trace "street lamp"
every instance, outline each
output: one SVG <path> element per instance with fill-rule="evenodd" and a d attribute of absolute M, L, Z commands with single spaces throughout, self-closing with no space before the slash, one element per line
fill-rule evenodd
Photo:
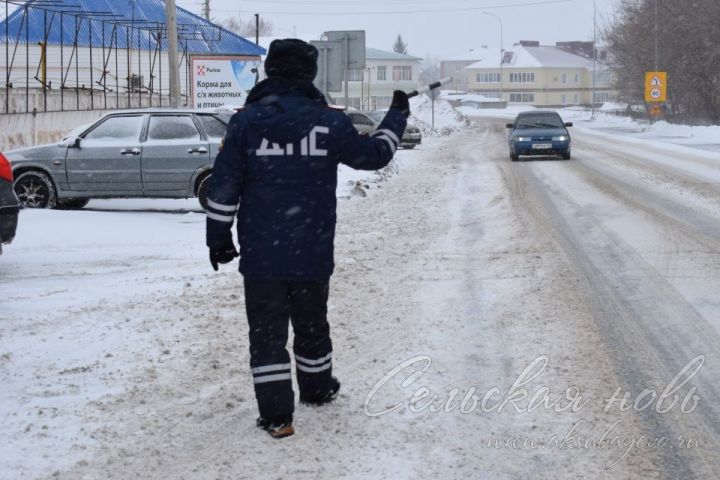
<path fill-rule="evenodd" d="M 597 23 L 596 19 L 597 13 L 597 7 L 596 0 L 593 0 L 593 44 L 592 59 L 593 63 L 592 94 L 591 103 L 592 109 L 591 118 L 594 118 L 595 114 L 596 94 L 596 69 L 597 47 L 596 48 L 597 40 Z"/>
<path fill-rule="evenodd" d="M 482 14 L 490 16 L 498 20 L 500 27 L 500 52 L 501 56 L 500 65 L 500 100 L 502 103 L 503 97 L 503 65 L 504 61 L 503 54 L 503 25 L 502 21 L 500 17 L 492 13 L 483 10 Z"/>

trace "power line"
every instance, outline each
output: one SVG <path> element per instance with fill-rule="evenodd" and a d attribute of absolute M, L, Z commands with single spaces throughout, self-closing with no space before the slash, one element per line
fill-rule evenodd
<path fill-rule="evenodd" d="M 542 0 L 538 1 L 479 7 L 447 8 L 437 9 L 394 10 L 352 12 L 357 15 L 389 15 L 406 14 L 429 13 L 460 12 L 501 9 L 509 8 L 557 4 L 572 2 L 576 0 Z M 312 16 L 327 16 L 348 15 L 348 11 L 340 12 L 319 12 L 297 11 L 276 11 L 258 10 L 258 13 L 266 15 L 289 15 Z M 215 9 L 215 11 L 237 13 L 237 9 Z"/>

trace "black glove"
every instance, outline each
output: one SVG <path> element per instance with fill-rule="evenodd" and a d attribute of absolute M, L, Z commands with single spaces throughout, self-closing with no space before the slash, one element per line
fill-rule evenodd
<path fill-rule="evenodd" d="M 394 90 L 392 102 L 389 108 L 394 108 L 400 110 L 404 114 L 406 118 L 410 115 L 410 111 L 409 100 L 407 94 L 403 91 L 399 90 Z"/>
<path fill-rule="evenodd" d="M 225 264 L 230 262 L 239 255 L 234 245 L 223 248 L 210 248 L 209 255 L 211 264 L 214 270 L 218 272 L 218 264 Z"/>

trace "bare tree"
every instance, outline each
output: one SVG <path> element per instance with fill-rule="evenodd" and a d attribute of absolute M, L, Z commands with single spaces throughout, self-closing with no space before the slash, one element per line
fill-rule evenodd
<path fill-rule="evenodd" d="M 716 47 L 720 42 L 720 31 L 717 27 L 717 20 L 720 16 L 720 3 L 716 0 L 686 0 L 682 2 L 663 0 L 623 0 L 619 6 L 619 13 L 606 29 L 605 36 L 611 55 L 611 60 L 617 79 L 617 88 L 623 100 L 637 104 L 644 102 L 644 74 L 657 68 L 668 73 L 668 104 L 673 115 L 681 119 L 718 122 L 720 118 L 720 53 Z"/>
<path fill-rule="evenodd" d="M 440 79 L 441 70 L 440 67 L 440 60 L 436 57 L 426 56 L 419 66 L 419 82 L 424 85 L 432 83 Z M 431 98 L 436 98 L 440 95 L 440 91 L 438 88 L 426 93 Z"/>
<path fill-rule="evenodd" d="M 231 17 L 224 20 L 220 21 L 220 25 L 227 29 L 244 37 L 254 38 L 256 34 L 256 23 L 254 17 L 244 22 L 242 18 L 236 17 Z M 261 17 L 259 20 L 259 36 L 271 36 L 273 33 L 273 26 L 271 22 Z"/>

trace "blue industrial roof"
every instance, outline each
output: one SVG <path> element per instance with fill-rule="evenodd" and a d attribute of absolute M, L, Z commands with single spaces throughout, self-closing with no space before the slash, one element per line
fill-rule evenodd
<path fill-rule="evenodd" d="M 45 25 L 47 25 L 47 43 L 58 45 L 74 45 L 76 31 L 76 21 L 79 26 L 77 34 L 77 44 L 82 47 L 103 48 L 103 30 L 105 48 L 111 45 L 111 38 L 115 37 L 114 48 L 155 49 L 158 41 L 158 32 L 164 31 L 166 21 L 164 0 L 66 0 L 59 2 L 44 0 L 31 0 L 16 9 L 6 20 L 0 23 L 0 43 L 5 43 L 6 22 L 10 43 L 26 41 L 26 25 L 29 25 L 27 40 L 32 44 L 45 41 Z M 182 8 L 177 8 L 178 31 L 180 40 L 179 49 L 187 48 L 188 53 L 204 54 L 247 55 L 251 56 L 264 55 L 265 50 L 244 38 Z M 161 38 L 161 50 L 167 50 L 167 39 Z M 26 10 L 29 22 L 25 17 Z"/>

